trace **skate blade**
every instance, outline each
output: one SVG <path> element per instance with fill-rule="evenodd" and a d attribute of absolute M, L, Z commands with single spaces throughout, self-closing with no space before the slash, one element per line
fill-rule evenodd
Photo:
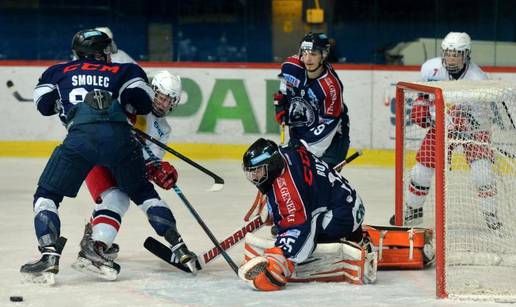
<path fill-rule="evenodd" d="M 22 283 L 40 284 L 44 285 L 48 285 L 50 286 L 55 284 L 55 276 L 56 274 L 48 272 L 43 272 L 45 273 L 38 273 L 34 274 L 28 273 L 21 273 L 22 275 Z"/>
<path fill-rule="evenodd" d="M 82 257 L 78 257 L 78 259 L 72 264 L 72 268 L 80 272 L 86 273 L 91 276 L 98 277 L 102 279 L 112 281 L 116 280 L 118 276 L 118 272 L 113 268 L 103 265 L 98 267 L 94 265 L 92 261 Z"/>
<path fill-rule="evenodd" d="M 197 259 L 193 258 L 192 259 L 185 263 L 185 264 L 190 270 L 193 275 L 196 275 L 198 270 L 197 271 L 196 260 Z"/>

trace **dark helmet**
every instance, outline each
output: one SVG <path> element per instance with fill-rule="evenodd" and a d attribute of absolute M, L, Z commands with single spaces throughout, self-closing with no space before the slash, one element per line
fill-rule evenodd
<path fill-rule="evenodd" d="M 310 32 L 304 36 L 300 44 L 300 53 L 305 50 L 316 50 L 320 51 L 324 58 L 326 58 L 329 52 L 330 48 L 330 43 L 328 37 L 323 33 L 314 33 Z"/>
<path fill-rule="evenodd" d="M 73 38 L 72 43 L 72 49 L 74 54 L 77 58 L 82 59 L 87 58 L 94 59 L 100 55 L 107 61 L 107 55 L 111 53 L 110 46 L 112 41 L 106 33 L 93 29 L 88 29 L 86 30 L 82 30 L 76 33 Z"/>
<path fill-rule="evenodd" d="M 252 182 L 262 193 L 266 193 L 271 187 L 274 180 L 280 175 L 284 168 L 285 163 L 278 149 L 278 147 L 273 141 L 262 138 L 260 138 L 252 144 L 244 154 L 243 159 L 243 168 L 248 180 Z"/>

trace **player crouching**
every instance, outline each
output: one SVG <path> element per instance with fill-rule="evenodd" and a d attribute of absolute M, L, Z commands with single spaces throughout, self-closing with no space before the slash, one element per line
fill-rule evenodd
<path fill-rule="evenodd" d="M 372 283 L 376 280 L 377 257 L 376 253 L 362 231 L 365 209 L 359 195 L 349 184 L 347 180 L 300 145 L 280 147 L 270 140 L 258 139 L 245 153 L 243 159 L 243 167 L 247 178 L 266 196 L 270 218 L 279 231 L 274 242 L 246 235 L 246 263 L 239 268 L 239 277 L 258 290 L 267 291 L 282 290 L 288 282 L 327 281 L 347 281 L 355 284 Z"/>

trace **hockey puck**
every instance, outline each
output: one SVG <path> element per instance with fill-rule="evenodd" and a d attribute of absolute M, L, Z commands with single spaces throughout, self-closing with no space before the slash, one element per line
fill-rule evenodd
<path fill-rule="evenodd" d="M 13 302 L 21 302 L 23 301 L 23 297 L 21 296 L 10 296 L 10 301 Z"/>

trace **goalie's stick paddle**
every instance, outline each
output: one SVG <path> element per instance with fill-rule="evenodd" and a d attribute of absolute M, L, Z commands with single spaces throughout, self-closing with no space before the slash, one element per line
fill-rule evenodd
<path fill-rule="evenodd" d="M 22 97 L 18 91 L 16 89 L 14 84 L 12 80 L 7 80 L 7 84 L 6 82 L 7 87 L 11 92 L 15 99 L 19 101 L 20 102 L 33 102 L 33 99 L 30 99 Z"/>
<path fill-rule="evenodd" d="M 256 215 L 252 220 L 236 230 L 228 236 L 222 241 L 220 241 L 220 245 L 224 251 L 227 251 L 238 244 L 243 241 L 247 233 L 254 233 L 264 225 L 264 223 L 259 215 Z M 149 236 L 144 243 L 144 247 L 159 258 L 185 272 L 191 273 L 190 269 L 185 265 L 172 261 L 172 253 L 171 249 L 159 241 Z M 217 247 L 213 247 L 199 254 L 198 255 L 196 266 L 198 270 L 202 269 L 222 254 Z"/>
<path fill-rule="evenodd" d="M 224 180 L 220 177 L 209 170 L 200 165 L 194 161 L 190 159 L 151 136 L 144 132 L 138 129 L 133 127 L 132 129 L 136 135 L 150 141 L 158 146 L 164 150 L 172 154 L 177 157 L 206 174 L 213 178 L 214 182 L 213 186 L 208 191 L 217 191 L 221 190 L 224 186 Z"/>

